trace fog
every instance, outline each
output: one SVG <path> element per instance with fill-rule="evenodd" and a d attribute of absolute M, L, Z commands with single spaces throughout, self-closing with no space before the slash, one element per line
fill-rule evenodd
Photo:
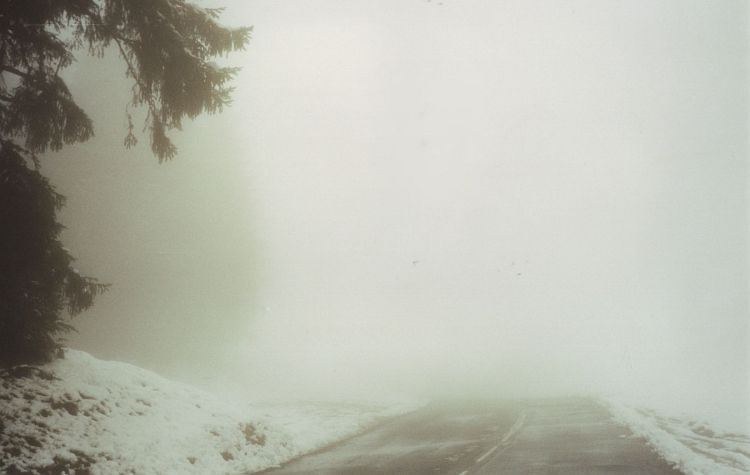
<path fill-rule="evenodd" d="M 748 300 L 748 6 L 742 1 L 347 1 L 212 0 L 204 5 L 225 6 L 224 23 L 255 26 L 250 48 L 221 61 L 243 67 L 236 80 L 233 106 L 220 115 L 200 118 L 175 134 L 179 157 L 159 166 L 144 137 L 133 151 L 122 148 L 130 89 L 114 52 L 103 59 L 83 58 L 66 73 L 75 97 L 95 120 L 96 139 L 46 158 L 43 169 L 67 198 L 65 240 L 82 271 L 114 285 L 90 311 L 79 318 L 69 344 L 103 358 L 124 360 L 182 380 L 255 398 L 532 397 L 565 394 L 616 394 L 750 428 L 750 334 Z"/>

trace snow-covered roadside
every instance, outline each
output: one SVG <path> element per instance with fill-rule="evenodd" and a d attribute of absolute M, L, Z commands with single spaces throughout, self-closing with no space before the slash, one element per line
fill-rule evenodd
<path fill-rule="evenodd" d="M 615 399 L 608 398 L 601 401 L 608 408 L 616 421 L 628 427 L 635 435 L 644 439 L 660 456 L 687 475 L 733 475 L 750 474 L 750 437 L 746 434 L 731 433 L 720 431 L 704 422 L 691 421 L 685 418 L 667 417 L 649 409 L 639 408 Z"/>
<path fill-rule="evenodd" d="M 242 405 L 230 403 L 198 389 L 168 380 L 146 370 L 123 363 L 101 361 L 83 352 L 67 350 L 65 358 L 40 367 L 22 366 L 3 372 L 0 390 L 0 473 L 62 473 L 79 469 L 96 474 L 134 473 L 141 474 L 173 473 L 218 474 L 248 473 L 276 465 L 360 431 L 380 420 L 414 409 L 413 405 L 313 404 Z"/>

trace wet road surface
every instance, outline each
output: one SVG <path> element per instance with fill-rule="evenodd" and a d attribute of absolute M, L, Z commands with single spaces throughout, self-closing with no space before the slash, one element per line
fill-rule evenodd
<path fill-rule="evenodd" d="M 434 403 L 425 408 L 381 425 L 365 433 L 328 448 L 293 461 L 280 468 L 264 472 L 270 475 L 311 474 L 348 474 L 359 475 L 392 474 L 416 475 L 533 474 L 577 475 L 594 474 L 679 474 L 647 447 L 642 439 L 632 438 L 628 430 L 612 421 L 606 409 L 591 399 L 567 399 L 491 402 L 464 402 Z"/>

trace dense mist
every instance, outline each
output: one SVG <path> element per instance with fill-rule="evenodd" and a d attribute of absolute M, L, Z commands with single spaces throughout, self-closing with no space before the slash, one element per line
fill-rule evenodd
<path fill-rule="evenodd" d="M 114 285 L 89 312 L 77 318 L 69 344 L 100 357 L 128 361 L 179 379 L 253 398 L 499 398 L 569 394 L 615 394 L 745 428 L 750 427 L 750 332 L 748 300 L 748 5 L 742 1 L 456 1 L 212 0 L 204 6 L 224 6 L 223 23 L 255 26 L 250 48 L 225 60 L 240 67 L 232 106 L 219 115 L 199 118 L 175 135 L 178 158 L 160 165 L 150 153 L 146 137 L 131 151 L 122 147 L 130 88 L 115 50 L 98 60 L 84 56 L 66 73 L 74 96 L 95 121 L 95 139 L 44 158 L 43 170 L 69 199 L 63 214 L 66 242 L 84 272 Z"/>

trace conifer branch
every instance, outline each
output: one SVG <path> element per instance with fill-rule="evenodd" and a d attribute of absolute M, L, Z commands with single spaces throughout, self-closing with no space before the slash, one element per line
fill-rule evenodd
<path fill-rule="evenodd" d="M 0 67 L 0 71 L 8 72 L 15 75 L 24 78 L 28 78 L 32 76 L 27 72 L 24 72 L 12 66 L 7 65 L 3 65 L 1 66 Z"/>

